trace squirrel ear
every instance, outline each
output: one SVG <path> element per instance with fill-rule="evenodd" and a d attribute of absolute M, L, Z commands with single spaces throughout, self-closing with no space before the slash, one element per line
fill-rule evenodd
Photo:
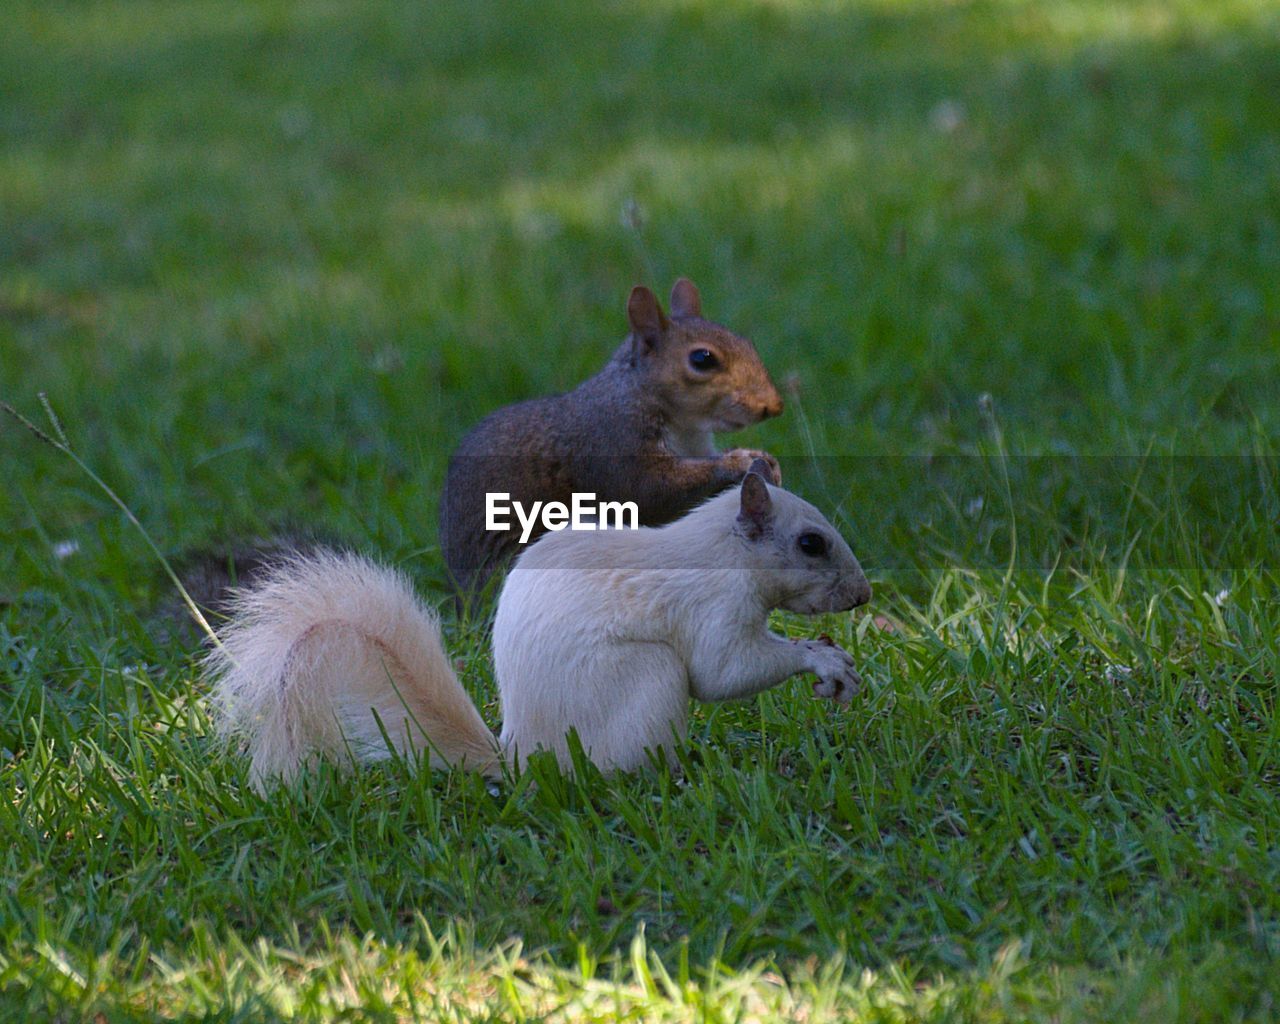
<path fill-rule="evenodd" d="M 668 328 L 668 321 L 663 313 L 656 297 L 650 289 L 638 284 L 631 291 L 628 301 L 627 311 L 632 332 L 638 343 L 642 343 L 650 349 Z"/>
<path fill-rule="evenodd" d="M 743 479 L 740 491 L 740 510 L 737 521 L 747 537 L 752 540 L 757 540 L 766 533 L 773 518 L 773 509 L 772 502 L 765 479 L 753 469 Z"/>
<path fill-rule="evenodd" d="M 673 316 L 682 318 L 687 317 L 700 317 L 701 313 L 699 292 L 694 284 L 686 278 L 680 278 L 675 283 L 672 289 L 670 300 L 670 307 Z"/>
<path fill-rule="evenodd" d="M 781 486 L 780 474 L 766 460 L 759 458 L 755 458 L 751 464 L 748 472 L 759 475 L 766 482 L 775 486 Z"/>

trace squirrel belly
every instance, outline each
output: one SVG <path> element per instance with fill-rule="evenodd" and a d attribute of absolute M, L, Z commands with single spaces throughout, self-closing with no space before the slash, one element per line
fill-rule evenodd
<path fill-rule="evenodd" d="M 221 732 L 244 742 L 250 757 L 252 782 L 261 790 L 272 780 L 288 781 L 318 756 L 362 762 L 386 757 L 393 748 L 405 753 L 428 748 L 433 767 L 459 763 L 491 775 L 501 774 L 498 744 L 456 677 L 443 645 L 437 617 L 419 601 L 405 576 L 354 554 L 319 551 L 290 558 L 271 568 L 253 587 L 233 595 L 230 621 L 219 633 L 219 642 L 206 657 L 205 672 L 211 678 Z"/>

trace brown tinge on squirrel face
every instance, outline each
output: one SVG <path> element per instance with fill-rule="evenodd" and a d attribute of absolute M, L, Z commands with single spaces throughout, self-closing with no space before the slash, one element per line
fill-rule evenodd
<path fill-rule="evenodd" d="M 659 393 L 666 397 L 673 419 L 717 433 L 740 429 L 782 413 L 783 402 L 752 343 L 715 323 L 701 318 L 700 296 L 693 283 L 681 277 L 671 292 L 671 318 L 665 317 L 652 291 L 640 285 L 633 289 L 627 306 L 632 332 L 633 360 L 648 360 L 648 372 Z"/>

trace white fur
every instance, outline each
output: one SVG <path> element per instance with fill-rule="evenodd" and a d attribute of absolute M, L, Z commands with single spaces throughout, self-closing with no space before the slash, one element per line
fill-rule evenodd
<path fill-rule="evenodd" d="M 500 598 L 494 628 L 495 666 L 504 714 L 501 746 L 519 760 L 541 747 L 567 762 L 566 732 L 575 728 L 586 752 L 600 766 L 628 770 L 646 763 L 647 756 L 685 733 L 688 699 L 719 700 L 753 695 L 803 671 L 817 672 L 829 695 L 847 699 L 857 681 L 849 655 L 833 645 L 786 640 L 767 630 L 768 611 L 781 606 L 813 611 L 852 607 L 855 589 L 867 587 L 856 559 L 817 510 L 789 492 L 769 487 L 773 513 L 769 537 L 752 541 L 739 528 L 739 490 L 728 490 L 669 526 L 603 534 L 561 533 L 546 536 L 524 552 L 509 575 Z M 813 526 L 838 543 L 831 573 L 819 573 L 792 547 L 793 538 Z"/>
<path fill-rule="evenodd" d="M 401 752 L 431 747 L 431 764 L 464 762 L 482 770 L 497 771 L 497 752 L 494 739 L 455 676 L 442 645 L 436 616 L 419 602 L 403 575 L 351 554 L 322 552 L 281 562 L 262 582 L 236 595 L 232 617 L 206 661 L 224 733 L 244 739 L 251 755 L 251 776 L 260 787 L 273 778 L 291 779 L 301 766 L 316 755 L 372 760 L 389 755 L 388 742 Z"/>
<path fill-rule="evenodd" d="M 632 769 L 685 733 L 689 696 L 708 701 L 750 696 L 805 670 L 819 675 L 819 694 L 847 700 L 859 682 L 849 654 L 829 643 L 787 640 L 768 631 L 767 616 L 775 606 L 808 612 L 848 609 L 871 593 L 853 554 L 816 509 L 781 488 L 768 487 L 761 529 L 743 529 L 737 488 L 714 498 L 676 522 L 656 529 L 549 533 L 525 551 L 509 575 L 500 598 L 494 629 L 494 657 L 505 720 L 499 746 L 515 762 L 542 748 L 568 764 L 567 733 L 576 730 L 589 757 L 603 768 Z M 369 760 L 387 754 L 387 737 L 398 749 L 432 748 L 432 764 L 461 762 L 491 772 L 500 771 L 498 748 L 450 667 L 434 616 L 421 605 L 403 576 L 353 555 L 324 553 L 284 562 L 262 583 L 238 595 L 233 618 L 208 660 L 224 730 L 247 740 L 256 784 L 291 775 L 316 754 Z M 794 539 L 806 530 L 818 530 L 831 541 L 831 558 L 816 561 L 797 552 Z"/>

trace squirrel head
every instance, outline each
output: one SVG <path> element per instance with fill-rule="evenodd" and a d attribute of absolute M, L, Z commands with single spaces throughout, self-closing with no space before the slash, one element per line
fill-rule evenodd
<path fill-rule="evenodd" d="M 746 549 L 746 561 L 755 574 L 768 606 L 806 614 L 846 611 L 869 602 L 872 589 L 855 555 L 833 525 L 813 506 L 792 493 L 769 484 L 770 468 L 761 460 L 755 461 L 738 489 L 739 509 L 733 530 Z"/>
<path fill-rule="evenodd" d="M 666 405 L 673 421 L 682 426 L 715 432 L 733 431 L 782 413 L 782 400 L 752 343 L 718 324 L 702 318 L 699 293 L 693 283 L 681 277 L 672 288 L 668 318 L 651 289 L 636 285 L 629 295 L 627 311 L 632 332 L 624 346 L 630 365 L 646 377 L 646 389 Z"/>

